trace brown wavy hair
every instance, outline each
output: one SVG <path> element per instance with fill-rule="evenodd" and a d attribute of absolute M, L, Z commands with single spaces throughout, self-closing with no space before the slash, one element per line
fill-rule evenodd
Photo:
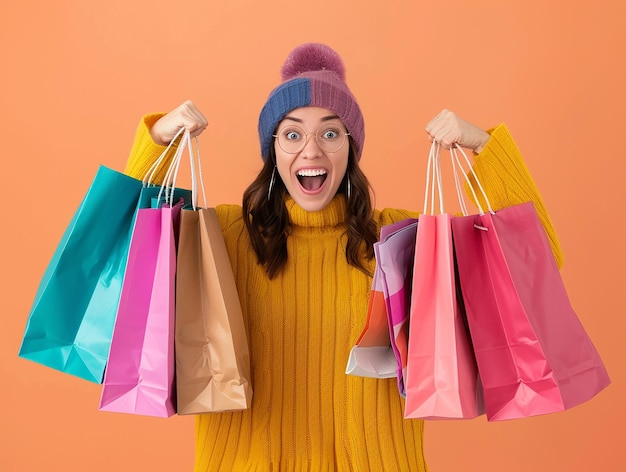
<path fill-rule="evenodd" d="M 274 185 L 268 201 L 269 186 L 276 159 L 274 149 L 272 145 L 264 166 L 255 179 L 244 192 L 242 206 L 244 220 L 259 264 L 263 265 L 269 277 L 273 278 L 280 273 L 287 261 L 287 239 L 291 231 L 291 226 L 287 209 L 284 202 L 287 191 L 277 171 Z M 351 186 L 351 194 L 347 201 L 347 229 L 346 258 L 349 264 L 367 274 L 372 275 L 362 262 L 364 258 L 371 260 L 374 256 L 373 244 L 378 240 L 376 224 L 373 219 L 373 192 L 369 182 L 359 166 L 353 151 L 354 147 L 350 141 L 350 146 L 347 170 L 338 192 L 347 196 L 347 179 L 349 175 Z"/>

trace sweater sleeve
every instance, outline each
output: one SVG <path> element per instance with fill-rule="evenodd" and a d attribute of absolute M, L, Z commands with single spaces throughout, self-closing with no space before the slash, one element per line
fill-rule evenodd
<path fill-rule="evenodd" d="M 379 232 L 381 227 L 395 223 L 408 218 L 418 218 L 419 212 L 414 211 L 410 211 L 399 209 L 386 208 L 379 211 L 375 209 L 374 215 L 374 219 L 378 226 L 378 230 Z"/>
<path fill-rule="evenodd" d="M 563 260 L 562 251 L 554 228 L 548 214 L 542 198 L 513 139 L 505 125 L 502 124 L 489 131 L 491 138 L 483 150 L 475 157 L 473 168 L 487 195 L 494 211 L 507 207 L 531 201 L 533 202 L 541 222 L 545 229 L 557 263 L 561 267 Z M 483 197 L 477 191 L 479 203 L 485 208 L 486 204 Z M 475 180 L 470 172 L 470 181 L 474 184 Z M 467 187 L 468 193 L 472 199 L 471 193 Z"/>
<path fill-rule="evenodd" d="M 153 164 L 161 155 L 165 151 L 166 147 L 157 144 L 153 141 L 149 131 L 156 121 L 165 114 L 162 113 L 158 114 L 150 114 L 143 117 L 138 126 L 135 137 L 126 166 L 125 174 L 138 179 L 143 179 Z M 161 163 L 154 176 L 153 183 L 159 184 L 163 181 L 168 167 L 175 151 L 174 146 L 170 150 L 170 155 Z"/>

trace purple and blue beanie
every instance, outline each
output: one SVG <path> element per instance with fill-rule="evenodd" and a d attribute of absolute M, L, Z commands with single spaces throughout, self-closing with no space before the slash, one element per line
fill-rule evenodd
<path fill-rule="evenodd" d="M 295 48 L 288 56 L 281 70 L 283 83 L 272 91 L 260 114 L 258 128 L 263 161 L 267 160 L 274 133 L 280 121 L 293 109 L 309 106 L 325 108 L 332 111 L 339 117 L 354 140 L 356 158 L 360 160 L 365 136 L 363 116 L 357 102 L 345 82 L 345 67 L 339 55 L 329 46 L 318 43 L 305 43 Z"/>

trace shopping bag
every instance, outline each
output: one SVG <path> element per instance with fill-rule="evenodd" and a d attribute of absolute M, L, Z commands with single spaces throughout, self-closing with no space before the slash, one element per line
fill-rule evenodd
<path fill-rule="evenodd" d="M 51 368 L 98 383 L 102 382 L 106 362 L 126 264 L 132 226 L 142 182 L 108 168 L 101 166 L 63 235 L 43 276 L 33 302 L 19 352 L 20 357 L 31 360 Z"/>
<path fill-rule="evenodd" d="M 180 210 L 184 203 L 190 199 L 190 191 L 176 189 L 173 194 L 174 206 L 155 200 L 155 208 L 142 208 L 138 210 L 131 241 L 129 256 L 104 379 L 99 409 L 105 411 L 167 417 L 175 414 L 174 377 L 175 367 L 174 340 L 176 247 Z M 141 194 L 147 198 L 151 192 L 156 197 L 158 188 L 147 188 Z"/>
<path fill-rule="evenodd" d="M 444 212 L 439 165 L 438 145 L 432 144 L 427 177 L 428 182 L 431 168 L 433 173 L 431 214 L 427 214 L 428 192 L 428 183 L 426 188 L 424 212 L 420 216 L 417 230 L 411 300 L 406 383 L 405 417 L 429 419 L 450 418 L 473 418 L 483 414 L 482 395 L 477 368 L 462 307 L 457 301 L 457 292 L 454 253 L 451 229 L 452 216 Z M 435 183 L 439 194 L 439 214 L 433 215 Z"/>
<path fill-rule="evenodd" d="M 405 219 L 406 226 L 395 231 L 380 242 L 374 245 L 377 264 L 380 268 L 383 281 L 382 285 L 387 315 L 387 323 L 390 334 L 390 341 L 395 358 L 396 375 L 398 380 L 398 388 L 401 395 L 406 397 L 406 390 L 405 386 L 408 348 L 409 316 L 413 270 L 417 228 L 417 219 Z"/>
<path fill-rule="evenodd" d="M 185 130 L 181 130 L 162 154 L 152 165 L 144 177 L 136 220 L 133 230 L 128 262 L 106 370 L 99 410 L 164 417 L 169 417 L 175 413 L 175 390 L 174 386 L 175 366 L 174 344 L 176 251 L 178 240 L 181 208 L 192 201 L 192 191 L 176 188 L 176 181 L 183 155 L 189 144 L 188 134 L 179 139 Z M 161 185 L 157 186 L 151 185 L 153 175 L 167 156 L 172 143 L 179 143 Z M 193 152 L 190 148 L 189 157 L 193 160 Z"/>
<path fill-rule="evenodd" d="M 180 235 L 177 259 L 175 340 L 177 403 L 177 413 L 181 415 L 240 410 L 250 407 L 252 396 L 250 357 L 245 325 L 232 269 L 215 209 L 207 208 L 200 208 L 197 204 L 198 179 L 202 185 L 201 174 L 197 180 L 194 172 L 192 206 L 181 211 Z"/>
<path fill-rule="evenodd" d="M 610 380 L 599 354 L 572 307 L 547 237 L 531 201 L 493 212 L 483 191 L 489 211 L 463 217 L 455 218 L 452 223 L 461 286 L 474 348 L 484 389 L 486 413 L 489 421 L 520 418 L 566 410 L 590 399 L 610 384 Z"/>
<path fill-rule="evenodd" d="M 350 353 L 346 370 L 346 374 L 376 378 L 387 378 L 396 377 L 398 373 L 398 365 L 397 356 L 390 335 L 387 305 L 385 297 L 386 290 L 385 281 L 380 262 L 376 255 L 376 265 L 372 281 L 365 325 Z M 392 234 L 415 221 L 415 219 L 408 219 L 381 227 L 379 241 L 386 241 Z M 377 246 L 381 242 L 374 244 L 375 252 Z"/>

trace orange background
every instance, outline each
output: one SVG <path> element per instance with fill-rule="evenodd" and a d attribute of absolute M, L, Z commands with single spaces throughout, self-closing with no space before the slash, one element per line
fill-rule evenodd
<path fill-rule="evenodd" d="M 567 412 L 524 420 L 488 424 L 485 420 L 433 422 L 426 424 L 426 452 L 432 471 L 626 471 L 623 424 L 626 419 L 624 281 L 624 137 L 626 30 L 626 4 L 621 0 L 550 2 L 543 0 L 478 0 L 400 1 L 346 0 L 307 2 L 117 0 L 3 0 L 0 6 L 0 131 L 3 135 L 4 207 L 2 246 L 0 341 L 0 471 L 190 471 L 193 463 L 193 417 L 158 419 L 96 411 L 101 387 L 16 357 L 34 293 L 53 251 L 100 163 L 123 170 L 139 117 L 150 111 L 167 111 L 189 97 L 204 111 L 211 125 L 200 140 L 210 203 L 239 202 L 242 190 L 261 167 L 255 121 L 269 91 L 278 83 L 279 69 L 289 50 L 305 40 L 327 42 L 344 56 L 349 83 L 366 116 L 367 138 L 362 163 L 376 190 L 378 207 L 421 208 L 427 140 L 422 128 L 444 106 L 484 128 L 507 122 L 544 196 L 567 258 L 562 272 L 573 305 L 606 362 L 614 384 L 591 401 Z"/>

